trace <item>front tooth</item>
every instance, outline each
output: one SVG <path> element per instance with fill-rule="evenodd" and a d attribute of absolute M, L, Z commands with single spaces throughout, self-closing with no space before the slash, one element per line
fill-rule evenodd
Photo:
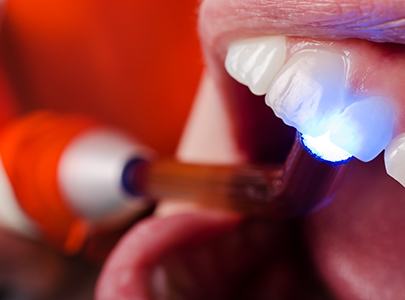
<path fill-rule="evenodd" d="M 403 186 L 405 187 L 405 134 L 401 134 L 393 140 L 386 150 L 384 158 L 386 170 L 388 174 L 396 180 Z"/>
<path fill-rule="evenodd" d="M 392 138 L 394 126 L 394 111 L 388 102 L 382 98 L 376 97 L 356 102 L 347 107 L 343 113 L 336 119 L 337 121 L 332 126 L 330 130 L 330 139 L 332 143 L 350 153 L 357 158 L 365 162 L 371 161 L 386 147 Z"/>
<path fill-rule="evenodd" d="M 324 50 L 316 49 L 304 50 L 292 56 L 280 73 L 276 80 L 274 80 L 266 97 L 266 102 L 273 110 L 277 116 L 281 118 L 286 124 L 294 127 L 302 133 L 314 136 L 322 135 L 326 130 L 327 124 L 333 116 L 344 108 L 345 102 L 344 98 L 346 79 L 346 62 L 342 55 Z"/>
<path fill-rule="evenodd" d="M 267 91 L 272 81 L 285 62 L 287 50 L 286 47 L 286 37 L 274 36 L 270 37 L 253 38 L 234 42 L 229 48 L 225 62 L 225 66 L 228 73 L 235 79 L 244 85 L 248 86 L 252 93 L 259 95 L 264 95 Z"/>

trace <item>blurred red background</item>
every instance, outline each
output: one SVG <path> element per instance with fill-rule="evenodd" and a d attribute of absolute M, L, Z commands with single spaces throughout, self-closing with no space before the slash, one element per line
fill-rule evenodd
<path fill-rule="evenodd" d="M 174 151 L 189 111 L 200 76 L 202 65 L 196 30 L 197 0 L 176 1 L 125 0 L 117 1 L 95 0 L 38 0 L 34 1 L 20 0 L 7 1 L 1 40 L 3 61 L 5 62 L 5 70 L 20 110 L 25 111 L 42 107 L 65 111 L 82 112 L 93 115 L 109 123 L 127 130 L 149 145 L 166 154 Z"/>

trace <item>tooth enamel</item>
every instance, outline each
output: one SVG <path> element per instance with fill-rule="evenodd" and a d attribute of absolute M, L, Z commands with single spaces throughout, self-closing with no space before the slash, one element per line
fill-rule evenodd
<path fill-rule="evenodd" d="M 324 134 L 329 118 L 343 109 L 345 104 L 344 97 L 346 78 L 346 66 L 345 59 L 340 55 L 329 51 L 312 49 L 310 50 L 304 50 L 292 56 L 272 84 L 266 97 L 266 104 L 271 107 L 277 116 L 281 118 L 286 124 L 294 127 L 302 133 L 314 136 Z"/>
<path fill-rule="evenodd" d="M 385 160 L 385 165 L 387 173 L 396 180 L 403 186 L 405 187 L 405 134 L 401 134 L 393 140 L 386 150 L 384 158 Z"/>
<path fill-rule="evenodd" d="M 375 158 L 388 144 L 392 137 L 394 125 L 394 112 L 392 108 L 385 99 L 376 97 L 356 102 L 347 107 L 332 126 L 330 133 L 330 139 L 332 143 L 343 149 L 362 161 L 367 162 Z"/>
<path fill-rule="evenodd" d="M 227 54 L 225 65 L 227 72 L 235 79 L 241 83 L 249 87 L 252 93 L 259 95 L 264 95 L 267 91 L 272 81 L 285 62 L 286 56 L 286 37 L 275 36 L 273 37 L 269 37 L 253 38 L 234 42 L 230 47 Z"/>

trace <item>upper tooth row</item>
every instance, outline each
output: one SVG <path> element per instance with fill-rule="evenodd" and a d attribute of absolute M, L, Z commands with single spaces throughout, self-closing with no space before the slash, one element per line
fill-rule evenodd
<path fill-rule="evenodd" d="M 286 41 L 286 37 L 265 37 L 261 38 L 256 38 L 234 42 L 229 49 L 225 64 L 227 70 L 229 74 L 241 83 L 248 86 L 252 92 L 257 95 L 263 95 L 267 92 L 272 81 L 285 62 L 287 52 Z"/>
<path fill-rule="evenodd" d="M 234 42 L 229 48 L 225 63 L 225 67 L 230 75 L 242 84 L 247 85 L 254 94 L 261 95 L 266 94 L 266 103 L 273 109 L 274 113 L 287 124 L 294 127 L 303 134 L 316 137 L 328 133 L 331 142 L 363 161 L 369 161 L 376 157 L 388 144 L 391 140 L 394 126 L 394 113 L 390 104 L 381 97 L 369 97 L 361 99 L 353 99 L 346 86 L 348 69 L 347 60 L 345 56 L 328 49 L 308 49 L 299 51 L 287 59 L 287 44 L 286 37 L 261 37 Z"/>

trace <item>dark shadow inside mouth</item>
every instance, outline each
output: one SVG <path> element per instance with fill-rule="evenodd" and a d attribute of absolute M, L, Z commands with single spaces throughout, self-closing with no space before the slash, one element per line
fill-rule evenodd
<path fill-rule="evenodd" d="M 294 141 L 296 132 L 294 128 L 287 126 L 278 118 L 274 114 L 271 108 L 266 105 L 263 96 L 256 96 L 250 92 L 248 88 L 228 77 L 225 81 L 225 92 L 230 100 L 229 107 L 234 117 L 234 124 L 235 133 L 239 147 L 247 156 L 252 163 L 265 164 L 283 163 L 287 157 Z"/>
<path fill-rule="evenodd" d="M 155 299 L 198 300 L 202 299 L 223 300 L 230 299 L 234 300 L 291 299 L 309 299 L 313 300 L 332 299 L 320 280 L 310 260 L 309 256 L 302 240 L 300 222 L 295 221 L 283 222 L 274 222 L 256 219 L 248 221 L 239 228 L 235 232 L 200 243 L 186 245 L 164 255 L 160 262 L 154 277 L 158 284 L 153 284 Z"/>
<path fill-rule="evenodd" d="M 2 300 L 13 299 L 12 294 L 12 292 L 10 292 L 9 288 L 8 288 L 5 286 L 0 286 L 0 300 Z"/>

